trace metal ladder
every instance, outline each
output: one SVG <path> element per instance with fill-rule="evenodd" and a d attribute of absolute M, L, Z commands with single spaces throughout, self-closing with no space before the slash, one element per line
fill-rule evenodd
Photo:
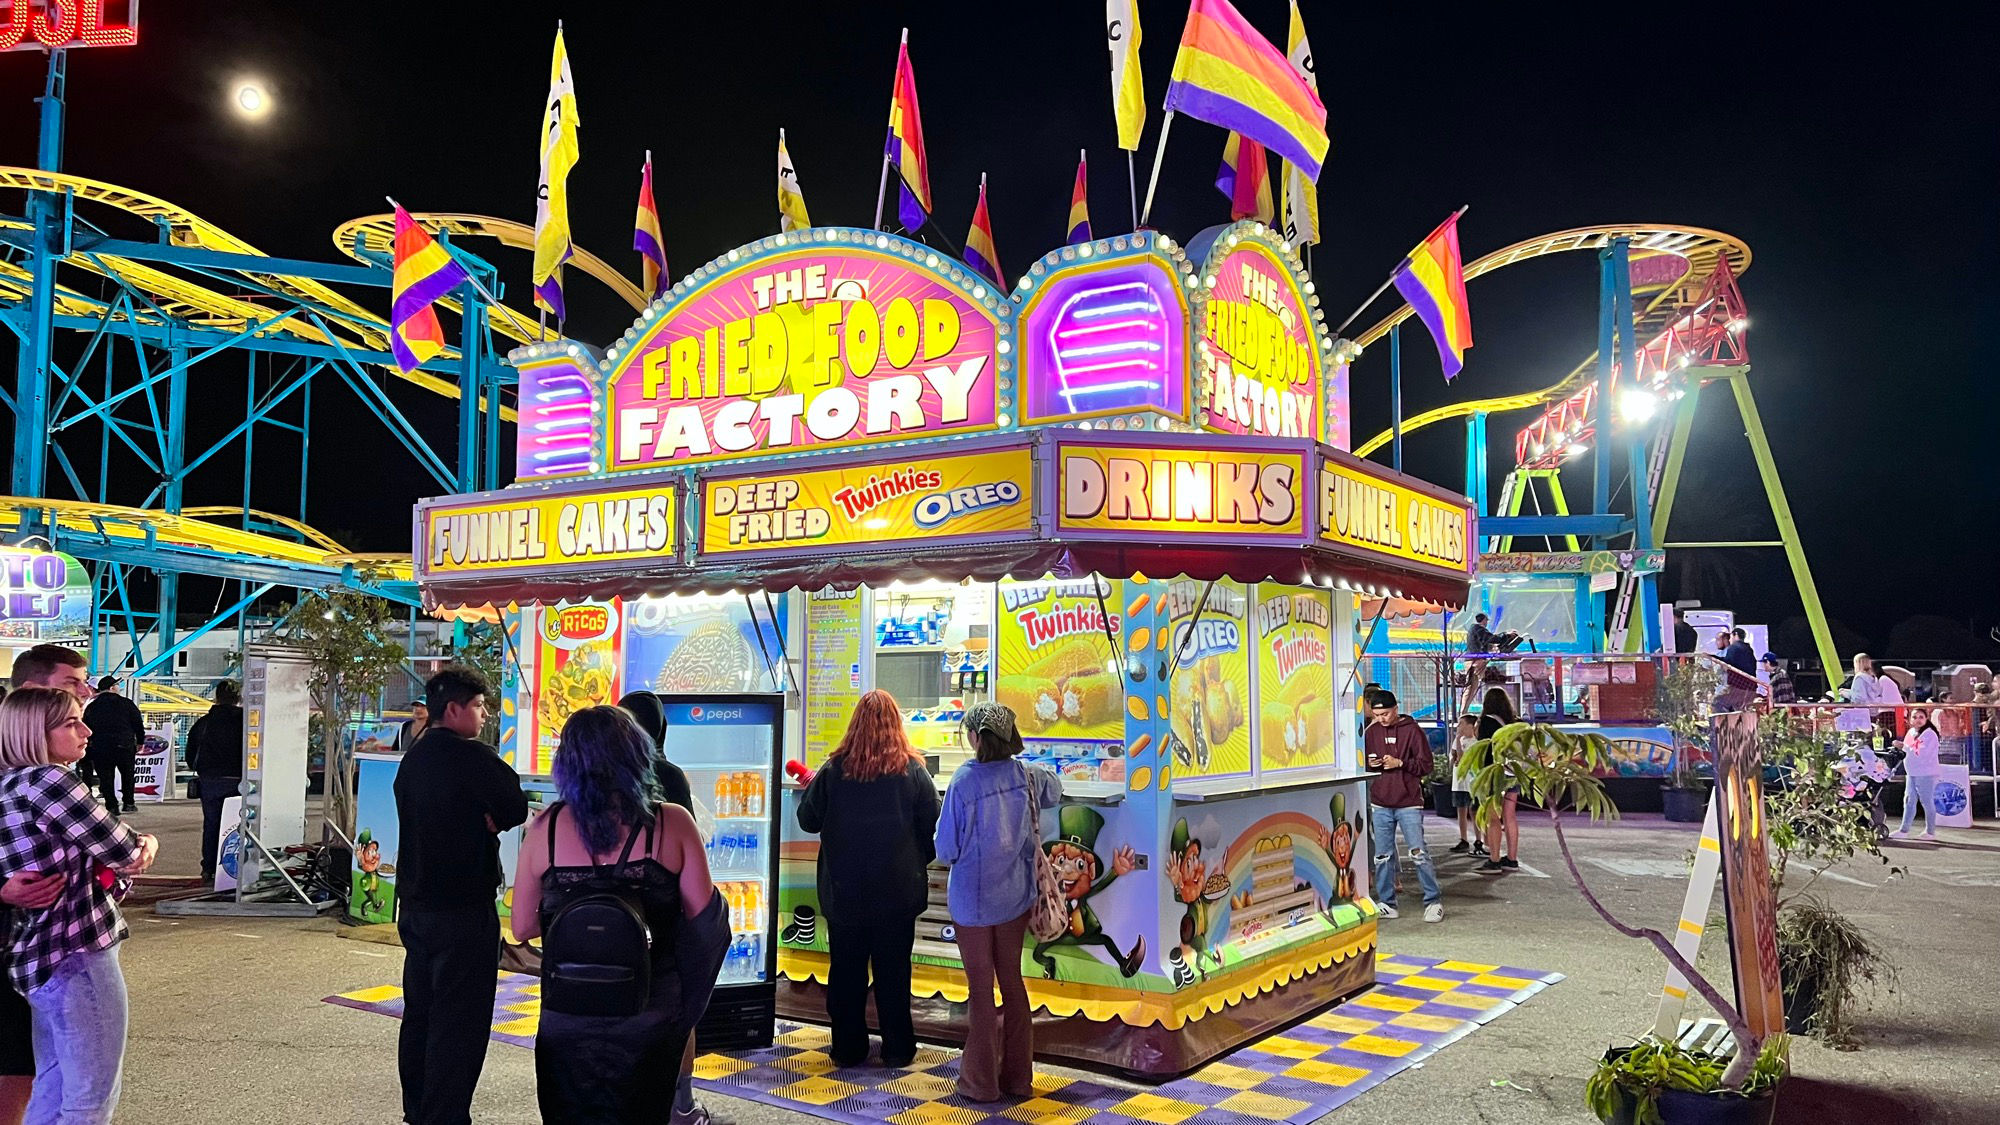
<path fill-rule="evenodd" d="M 1670 452 L 1674 413 L 1663 410 L 1651 440 L 1646 483 L 1649 510 L 1657 500 Z M 1607 650 L 1617 652 L 1625 650 L 1629 633 L 1632 608 L 1637 599 L 1640 578 L 1635 572 L 1626 572 L 1620 577 L 1619 590 L 1612 614 Z"/>

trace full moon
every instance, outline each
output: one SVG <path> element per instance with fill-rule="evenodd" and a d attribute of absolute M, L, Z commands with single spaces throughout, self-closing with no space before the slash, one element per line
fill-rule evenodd
<path fill-rule="evenodd" d="M 268 92 L 259 84 L 252 82 L 238 84 L 234 92 L 233 103 L 239 115 L 251 118 L 261 117 L 269 111 L 271 102 Z"/>

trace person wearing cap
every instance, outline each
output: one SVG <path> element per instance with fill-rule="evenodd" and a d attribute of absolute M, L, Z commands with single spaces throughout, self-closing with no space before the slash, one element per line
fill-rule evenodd
<path fill-rule="evenodd" d="M 1778 656 L 1768 651 L 1761 655 L 1761 662 L 1771 689 L 1771 702 L 1775 705 L 1789 704 L 1798 702 L 1795 688 L 1792 679 Z"/>
<path fill-rule="evenodd" d="M 953 774 L 937 824 L 936 857 L 950 867 L 947 899 L 968 984 L 967 1031 L 956 1091 L 971 1101 L 992 1102 L 1005 1094 L 1025 1099 L 1034 1095 L 1032 1013 L 1020 967 L 1030 908 L 1036 898 L 1040 840 L 1039 812 L 1060 806 L 1062 784 L 1051 770 L 1023 765 L 1015 759 L 1024 747 L 1012 709 L 990 700 L 972 705 L 962 721 L 961 736 L 974 755 Z M 1003 1005 L 996 1011 L 993 1000 L 996 980 Z"/>
<path fill-rule="evenodd" d="M 122 795 L 122 812 L 135 812 L 135 776 L 137 751 L 144 739 L 144 721 L 137 705 L 119 692 L 116 677 L 106 675 L 97 682 L 97 694 L 85 706 L 84 721 L 91 729 L 86 756 L 91 765 L 104 804 L 115 816 L 121 810 L 119 772 L 123 772 Z"/>

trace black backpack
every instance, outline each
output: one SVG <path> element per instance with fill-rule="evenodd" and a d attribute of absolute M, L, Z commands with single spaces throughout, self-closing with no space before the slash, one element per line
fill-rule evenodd
<path fill-rule="evenodd" d="M 593 873 L 544 927 L 542 1006 L 549 1011 L 567 1015 L 625 1017 L 643 1011 L 650 999 L 654 939 L 638 884 L 623 874 L 642 828 L 634 826 L 616 862 L 608 866 L 593 864 Z M 550 858 L 555 856 L 558 804 L 551 808 L 548 819 Z M 644 824 L 648 856 L 652 852 L 653 822 Z"/>

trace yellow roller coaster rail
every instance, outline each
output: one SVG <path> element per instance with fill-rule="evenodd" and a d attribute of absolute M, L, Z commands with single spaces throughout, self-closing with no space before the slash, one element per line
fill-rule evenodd
<path fill-rule="evenodd" d="M 491 237 L 508 247 L 533 251 L 535 233 L 531 225 L 488 216 L 456 213 L 421 212 L 411 217 L 431 230 L 461 240 L 471 237 Z M 333 239 L 340 251 L 363 262 L 371 259 L 357 249 L 357 241 L 369 254 L 388 255 L 393 250 L 394 214 L 376 214 L 353 219 L 336 228 Z M 636 311 L 644 311 L 648 300 L 641 290 L 598 256 L 575 247 L 570 262 L 611 289 Z M 533 334 L 523 335 L 509 325 L 503 330 L 499 322 L 505 318 L 495 318 L 495 328 L 522 342 L 532 342 Z"/>
<path fill-rule="evenodd" d="M 297 528 L 310 540 L 306 544 L 227 526 L 188 514 L 177 516 L 158 511 L 89 502 L 0 496 L 0 531 L 17 531 L 28 526 L 55 527 L 64 531 L 141 545 L 155 543 L 194 548 L 233 557 L 336 572 L 349 565 L 377 568 L 377 577 L 394 581 L 412 581 L 412 561 L 408 555 L 356 555 L 323 534 L 298 521 L 256 513 L 261 517 Z M 240 508 L 207 508 L 191 510 L 207 515 L 241 515 Z"/>
<path fill-rule="evenodd" d="M 1687 269 L 1668 283 L 1634 287 L 1636 338 L 1643 344 L 1665 329 L 1679 308 L 1697 296 L 1726 254 L 1730 269 L 1739 277 L 1750 267 L 1751 249 L 1739 238 L 1706 228 L 1644 224 L 1618 224 L 1571 229 L 1523 241 L 1484 256 L 1464 267 L 1467 282 L 1507 266 L 1564 252 L 1600 250 L 1616 237 L 1628 237 L 1633 262 L 1669 254 L 1687 260 Z M 1595 350 L 1561 380 L 1540 390 L 1448 404 L 1406 419 L 1401 426 L 1405 434 L 1437 422 L 1480 413 L 1492 414 L 1541 406 L 1567 398 L 1595 375 Z M 1363 333 L 1355 341 L 1365 348 L 1384 337 L 1391 329 L 1415 313 L 1407 303 Z M 1353 450 L 1365 457 L 1391 440 L 1393 431 L 1385 430 Z"/>

